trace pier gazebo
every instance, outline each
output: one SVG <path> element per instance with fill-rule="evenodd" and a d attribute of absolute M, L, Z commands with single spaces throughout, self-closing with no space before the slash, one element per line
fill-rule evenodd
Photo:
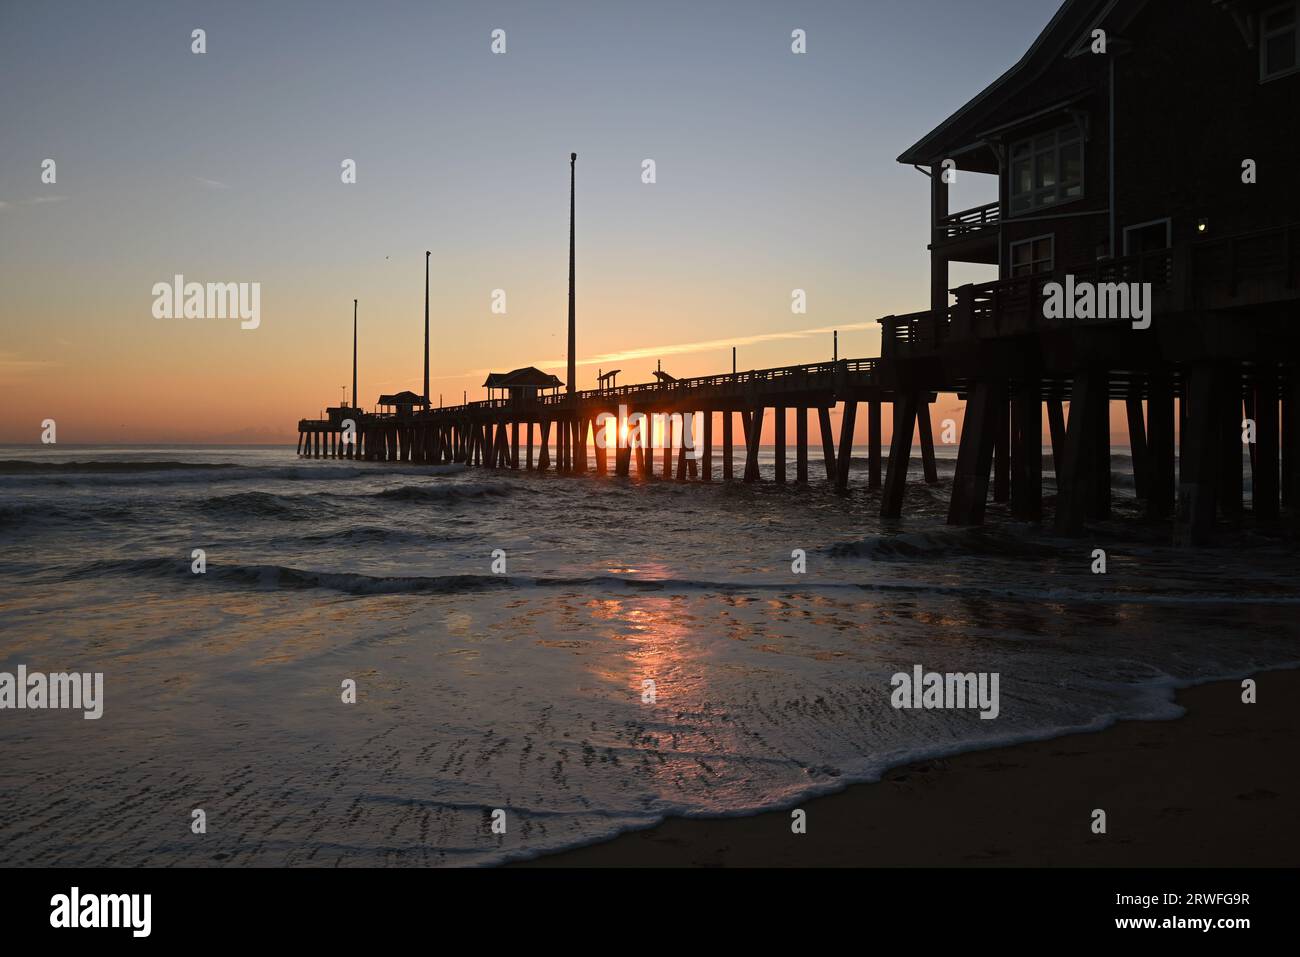
<path fill-rule="evenodd" d="M 556 394 L 563 383 L 555 375 L 545 373 L 535 367 L 530 366 L 513 370 L 506 373 L 490 373 L 483 384 L 489 390 L 489 400 L 499 397 L 494 394 L 499 390 L 503 393 L 499 398 L 504 398 L 512 404 L 520 404 L 534 401 L 540 392 L 549 389 Z"/>

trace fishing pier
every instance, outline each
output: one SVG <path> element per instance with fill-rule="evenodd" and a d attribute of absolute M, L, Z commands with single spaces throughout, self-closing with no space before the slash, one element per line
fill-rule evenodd
<path fill-rule="evenodd" d="M 1300 146 L 1294 115 L 1300 73 L 1258 35 L 1252 3 L 1240 0 L 1177 4 L 1067 0 L 1021 60 L 897 159 L 928 178 L 930 279 L 926 309 L 882 318 L 880 356 L 818 363 L 740 372 L 726 374 L 613 386 L 615 373 L 601 374 L 595 390 L 578 391 L 575 372 L 574 163 L 571 155 L 567 379 L 527 367 L 488 378 L 489 399 L 436 409 L 429 401 L 427 255 L 424 392 L 381 396 L 378 412 L 363 412 L 352 403 L 299 423 L 299 454 L 612 476 L 638 476 L 711 483 L 719 448 L 721 481 L 760 482 L 759 443 L 771 422 L 775 483 L 826 481 L 848 494 L 859 406 L 866 406 L 867 489 L 879 489 L 882 516 L 901 517 L 914 442 L 919 443 L 922 481 L 938 483 L 931 405 L 941 393 L 966 400 L 947 518 L 951 525 L 980 524 L 989 501 L 1007 503 L 1014 518 L 1035 523 L 1049 515 L 1057 533 L 1071 535 L 1112 514 L 1111 425 L 1128 434 L 1137 496 L 1151 522 L 1171 522 L 1176 542 L 1202 545 L 1249 516 L 1257 527 L 1300 530 L 1300 186 L 1291 174 Z M 949 188 L 959 175 L 987 183 L 996 200 L 953 213 Z M 950 283 L 951 263 L 979 264 L 998 277 L 982 283 Z M 1215 118 L 1188 147 L 1191 111 Z M 1056 499 L 1045 509 L 1045 459 L 1053 472 Z M 810 429 L 816 428 L 821 468 L 810 468 Z M 885 404 L 892 423 L 890 448 L 881 446 Z M 732 466 L 737 447 L 745 451 L 741 470 Z"/>

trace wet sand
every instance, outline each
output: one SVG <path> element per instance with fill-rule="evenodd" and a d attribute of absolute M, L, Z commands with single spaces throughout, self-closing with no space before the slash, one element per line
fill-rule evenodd
<path fill-rule="evenodd" d="M 1275 671 L 1256 674 L 1258 704 L 1243 704 L 1241 681 L 1218 682 L 1180 691 L 1176 699 L 1188 712 L 1178 720 L 1123 722 L 1106 730 L 906 765 L 889 772 L 880 783 L 858 785 L 799 805 L 807 813 L 807 833 L 792 834 L 790 810 L 726 819 L 671 819 L 654 828 L 622 835 L 610 841 L 525 862 L 516 866 L 652 867 L 657 866 L 1136 866 L 1293 867 L 1300 863 L 1300 764 L 1296 762 L 1300 671 Z M 1107 834 L 1091 833 L 1092 811 L 1105 809 Z"/>

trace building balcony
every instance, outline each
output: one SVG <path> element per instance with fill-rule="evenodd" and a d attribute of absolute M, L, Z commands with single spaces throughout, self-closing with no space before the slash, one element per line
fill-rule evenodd
<path fill-rule="evenodd" d="M 939 251 L 947 260 L 990 264 L 996 264 L 998 260 L 998 239 L 1001 220 L 999 203 L 994 202 L 941 217 L 935 227 L 931 249 Z"/>
<path fill-rule="evenodd" d="M 1045 286 L 1073 276 L 1075 284 L 1151 284 L 1153 316 L 1200 311 L 1242 309 L 1300 301 L 1300 227 L 1299 223 L 1245 234 L 1206 239 L 1166 249 L 1027 276 L 962 286 L 951 290 L 958 301 L 939 314 L 928 311 L 882 318 L 882 357 L 920 357 L 937 354 L 945 344 L 1049 333 L 1068 328 L 1129 322 L 1121 318 L 1047 318 L 1044 314 Z"/>

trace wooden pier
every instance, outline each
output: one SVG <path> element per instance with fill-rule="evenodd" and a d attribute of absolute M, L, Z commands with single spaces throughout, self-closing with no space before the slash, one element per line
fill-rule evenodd
<path fill-rule="evenodd" d="M 900 406 L 895 394 L 881 385 L 877 359 L 846 360 L 549 395 L 518 394 L 444 408 L 422 409 L 413 393 L 385 397 L 393 411 L 370 413 L 344 406 L 329 409 L 327 419 L 300 420 L 298 452 L 304 456 L 431 464 L 459 463 L 495 468 L 669 478 L 709 482 L 715 479 L 715 451 L 721 451 L 721 479 L 732 480 L 737 436 L 745 456 L 740 481 L 760 481 L 759 441 L 766 419 L 774 421 L 775 463 L 771 477 L 777 483 L 810 481 L 809 427 L 815 412 L 826 481 L 846 491 L 858 405 L 866 404 L 869 424 L 868 483 L 873 489 L 882 486 L 881 406 Z M 929 408 L 933 395 L 904 402 L 909 416 L 921 423 L 922 455 L 928 480 L 937 481 Z M 794 415 L 793 470 L 788 457 L 788 421 Z M 902 474 L 888 479 L 896 497 L 902 494 Z M 842 406 L 838 436 L 832 426 L 831 410 Z"/>
<path fill-rule="evenodd" d="M 980 524 L 990 498 L 1023 522 L 1044 518 L 1044 452 L 1048 450 L 1057 493 L 1052 516 L 1057 533 L 1075 534 L 1112 513 L 1112 416 L 1127 426 L 1137 495 L 1150 520 L 1172 522 L 1176 541 L 1198 545 L 1244 520 L 1247 459 L 1254 521 L 1265 527 L 1287 514 L 1292 531 L 1300 530 L 1300 193 L 1291 172 L 1300 142 L 1293 116 L 1300 76 L 1282 41 L 1266 43 L 1255 0 L 1167 3 L 1066 0 L 1027 53 L 992 84 L 897 158 L 930 180 L 930 278 L 927 309 L 883 318 L 881 356 L 677 380 L 661 372 L 656 383 L 615 387 L 575 390 L 574 162 L 571 169 L 567 383 L 532 368 L 489 379 L 505 396 L 441 409 L 429 403 L 427 298 L 425 392 L 382 397 L 378 413 L 343 406 L 298 426 L 302 455 L 629 476 L 687 481 L 714 481 L 714 449 L 720 445 L 722 481 L 760 482 L 758 447 L 765 420 L 774 419 L 774 483 L 790 482 L 788 418 L 794 412 L 793 484 L 810 483 L 809 428 L 815 410 L 826 483 L 847 494 L 859 405 L 866 404 L 868 446 L 866 487 L 879 490 L 881 515 L 901 517 L 914 436 L 919 437 L 923 481 L 938 482 L 930 407 L 940 393 L 966 399 L 948 514 L 950 524 Z M 949 185 L 957 176 L 985 176 L 997 199 L 957 213 L 949 210 Z M 603 449 L 595 431 L 621 408 L 637 420 L 625 442 Z M 1087 289 L 1105 309 L 1048 309 L 1055 287 Z M 951 287 L 951 263 L 982 264 L 999 279 Z M 699 422 L 699 459 L 682 447 L 687 422 Z M 881 448 L 885 404 L 894 425 L 889 450 Z M 746 455 L 738 476 L 732 464 L 738 435 Z M 355 444 L 342 441 L 348 419 L 355 427 Z"/>

